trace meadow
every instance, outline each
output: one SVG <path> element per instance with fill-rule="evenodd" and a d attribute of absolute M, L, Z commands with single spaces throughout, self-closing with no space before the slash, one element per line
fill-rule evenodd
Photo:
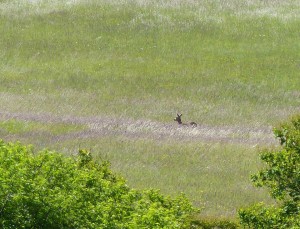
<path fill-rule="evenodd" d="M 74 1 L 20 0 L 9 1 L 1 0 L 0 5 L 0 100 L 1 112 L 29 114 L 47 114 L 55 116 L 86 117 L 104 117 L 116 119 L 150 120 L 164 124 L 175 124 L 173 119 L 177 112 L 183 113 L 184 120 L 191 120 L 209 127 L 256 128 L 271 128 L 300 111 L 300 30 L 300 4 L 299 0 L 269 1 L 246 0 L 212 1 L 154 0 L 110 1 L 100 0 Z M 261 166 L 257 155 L 263 145 L 226 142 L 147 138 L 147 136 L 130 136 L 120 133 L 82 138 L 54 138 L 89 129 L 85 124 L 12 119 L 2 116 L 0 137 L 9 140 L 17 140 L 43 148 L 58 149 L 72 155 L 81 147 L 88 148 L 100 160 L 109 160 L 114 170 L 122 174 L 135 189 L 156 188 L 168 194 L 183 192 L 199 207 L 204 207 L 202 215 L 234 217 L 238 208 L 257 201 L 270 201 L 265 191 L 253 188 L 249 176 Z"/>

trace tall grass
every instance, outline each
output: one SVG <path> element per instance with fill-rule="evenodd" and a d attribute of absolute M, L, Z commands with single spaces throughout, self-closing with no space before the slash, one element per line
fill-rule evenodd
<path fill-rule="evenodd" d="M 300 83 L 299 70 L 299 22 L 297 15 L 284 20 L 279 16 L 267 15 L 250 17 L 251 13 L 244 15 L 243 12 L 254 8 L 253 13 L 260 9 L 260 4 L 250 1 L 244 6 L 235 1 L 226 4 L 222 1 L 218 4 L 208 1 L 204 4 L 193 2 L 197 7 L 192 8 L 180 1 L 166 3 L 162 5 L 155 1 L 148 4 L 139 1 L 110 4 L 98 3 L 67 5 L 60 4 L 54 5 L 46 1 L 38 1 L 28 5 L 31 13 L 19 9 L 19 17 L 4 8 L 6 4 L 12 7 L 13 3 L 2 3 L 2 9 L 0 25 L 3 35 L 0 40 L 1 54 L 1 95 L 10 99 L 0 101 L 4 110 L 38 110 L 56 113 L 63 112 L 84 115 L 92 115 L 101 114 L 118 116 L 123 115 L 136 118 L 142 117 L 164 121 L 170 120 L 170 115 L 177 111 L 182 111 L 195 120 L 210 124 L 263 125 L 273 124 L 299 110 L 299 87 Z M 293 5 L 279 4 L 276 12 L 293 12 Z M 180 7 L 166 7 L 174 4 Z M 269 8 L 276 7 L 274 2 Z M 239 8 L 234 11 L 234 5 Z M 18 107 L 19 102 L 24 106 Z"/>

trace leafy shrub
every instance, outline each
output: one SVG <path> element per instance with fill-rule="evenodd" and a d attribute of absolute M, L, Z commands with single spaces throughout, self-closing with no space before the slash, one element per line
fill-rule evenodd
<path fill-rule="evenodd" d="M 67 157 L 59 153 L 45 150 L 34 155 L 30 146 L 25 146 L 19 143 L 6 143 L 0 140 L 0 228 L 7 228 L 124 228 L 184 228 L 189 227 L 188 216 L 195 211 L 187 199 L 182 195 L 172 199 L 154 190 L 138 191 L 129 188 L 122 177 L 115 175 L 110 169 L 109 163 L 105 162 L 101 164 L 94 161 L 90 153 L 84 150 L 79 150 L 79 156 L 75 158 Z"/>
<path fill-rule="evenodd" d="M 243 225 L 253 228 L 300 228 L 300 148 L 300 116 L 292 119 L 291 122 L 283 125 L 279 128 L 274 130 L 275 135 L 279 140 L 282 147 L 277 151 L 266 151 L 261 153 L 261 158 L 266 164 L 266 168 L 261 171 L 257 174 L 252 176 L 253 181 L 258 187 L 266 186 L 270 191 L 271 196 L 278 202 L 278 206 L 267 207 L 263 203 L 257 204 L 247 209 L 241 209 L 239 212 L 239 216 Z"/>
<path fill-rule="evenodd" d="M 200 219 L 196 219 L 192 220 L 192 224 L 191 228 L 208 229 L 217 229 L 215 228 L 222 229 L 235 229 L 239 228 L 239 227 L 238 223 L 228 219 L 212 218 L 202 218 Z"/>

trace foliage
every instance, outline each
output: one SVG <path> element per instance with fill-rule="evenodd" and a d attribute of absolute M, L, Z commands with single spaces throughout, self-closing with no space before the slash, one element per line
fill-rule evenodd
<path fill-rule="evenodd" d="M 261 159 L 266 163 L 267 167 L 252 177 L 253 182 L 259 187 L 266 186 L 270 191 L 271 196 L 278 201 L 278 206 L 268 207 L 261 203 L 253 206 L 247 209 L 241 209 L 239 214 L 242 224 L 257 228 L 300 228 L 300 116 L 292 118 L 291 122 L 283 125 L 279 128 L 274 130 L 275 135 L 279 140 L 282 147 L 279 151 L 266 151 L 261 154 Z"/>
<path fill-rule="evenodd" d="M 211 229 L 216 229 L 214 228 L 223 229 L 235 229 L 239 228 L 239 227 L 238 223 L 228 219 L 212 218 L 202 218 L 200 219 L 196 219 L 192 220 L 192 224 L 191 228 Z"/>
<path fill-rule="evenodd" d="M 115 175 L 110 169 L 108 162 L 98 163 L 94 161 L 90 153 L 85 150 L 79 150 L 79 157 L 73 158 L 64 156 L 59 153 L 45 150 L 33 155 L 32 147 L 23 145 L 19 143 L 6 143 L 0 140 L 0 228 L 7 228 L 185 228 L 189 226 L 188 217 L 195 210 L 186 198 L 182 195 L 174 199 L 164 196 L 155 190 L 137 191 L 129 188 L 122 177 Z"/>

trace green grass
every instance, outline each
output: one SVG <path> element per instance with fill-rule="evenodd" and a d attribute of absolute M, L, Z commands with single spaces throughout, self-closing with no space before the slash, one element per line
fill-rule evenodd
<path fill-rule="evenodd" d="M 36 149 L 50 148 L 52 144 L 56 143 L 58 138 L 72 133 L 83 131 L 87 129 L 87 127 L 83 125 L 75 125 L 59 123 L 54 124 L 52 123 L 43 123 L 31 121 L 21 121 L 14 119 L 3 121 L 0 122 L 0 133 L 1 139 L 4 139 L 8 141 L 21 141 L 26 144 L 33 144 Z"/>
<path fill-rule="evenodd" d="M 127 179 L 130 186 L 140 189 L 147 188 L 159 188 L 165 193 L 174 195 L 183 192 L 191 199 L 196 206 L 204 208 L 202 212 L 203 215 L 215 215 L 227 217 L 234 217 L 237 209 L 243 205 L 265 200 L 269 201 L 265 192 L 254 188 L 251 183 L 250 178 L 250 174 L 256 172 L 260 165 L 257 152 L 257 148 L 248 148 L 244 146 L 224 144 L 201 144 L 194 142 L 177 143 L 173 141 L 161 142 L 157 142 L 145 139 L 141 140 L 132 140 L 121 137 L 114 138 L 104 138 L 81 142 L 81 146 L 86 148 L 90 147 L 94 155 L 102 160 L 107 160 L 111 161 L 113 169 L 123 175 Z M 73 147 L 73 153 L 77 150 L 74 146 L 74 141 L 69 143 L 63 143 L 64 146 Z"/>
<path fill-rule="evenodd" d="M 40 131 L 44 131 L 50 133 L 48 134 L 57 135 L 66 134 L 72 132 L 76 132 L 82 130 L 86 129 L 85 128 L 84 126 L 77 125 L 59 124 L 59 123 L 54 125 L 49 123 L 49 124 L 42 123 L 38 122 L 29 121 L 23 122 L 25 121 L 20 121 L 13 119 L 8 119 L 10 120 L 2 121 L 0 122 L 0 126 L 2 133 L 8 134 L 25 134 L 31 132 Z"/>
<path fill-rule="evenodd" d="M 126 117 L 136 119 L 147 119 L 170 123 L 177 112 L 182 112 L 186 119 L 209 125 L 229 125 L 254 127 L 276 125 L 287 117 L 300 111 L 300 83 L 299 2 L 291 0 L 279 1 L 189 1 L 189 5 L 183 1 L 148 2 L 139 1 L 88 1 L 88 3 L 68 4 L 64 1 L 42 1 L 30 4 L 20 0 L 10 1 L 0 1 L 0 63 L 0 110 L 9 112 L 50 113 L 57 115 Z M 74 131 L 83 128 L 64 124 L 48 124 L 10 121 L 0 124 L 2 137 L 17 139 L 43 147 L 57 147 L 69 153 L 75 152 L 80 147 L 90 148 L 112 162 L 113 168 L 124 175 L 132 186 L 138 188 L 160 188 L 166 193 L 172 194 L 183 191 L 199 206 L 204 203 L 206 207 L 203 214 L 232 216 L 239 206 L 267 199 L 265 193 L 253 189 L 248 176 L 259 168 L 257 149 L 249 146 L 190 142 L 186 143 L 155 141 L 144 139 L 134 140 L 117 137 L 82 140 L 75 139 L 65 142 L 54 143 L 47 140 L 52 136 Z"/>
<path fill-rule="evenodd" d="M 235 14 L 225 7 L 214 12 L 215 6 L 207 3 L 200 9 L 212 12 L 211 19 L 204 18 L 196 9 L 184 6 L 180 9 L 169 7 L 141 6 L 133 4 L 127 4 L 116 7 L 109 4 L 81 5 L 55 10 L 22 15 L 18 17 L 2 14 L 0 22 L 0 29 L 5 32 L 0 40 L 1 54 L 1 91 L 4 97 L 10 97 L 5 101 L 1 100 L 1 106 L 7 110 L 41 110 L 55 113 L 66 112 L 81 115 L 105 114 L 110 115 L 124 115 L 135 118 L 143 117 L 168 122 L 175 111 L 185 112 L 190 118 L 201 122 L 216 125 L 228 124 L 245 125 L 268 125 L 273 124 L 299 110 L 299 88 L 300 84 L 299 69 L 299 21 L 297 17 L 286 20 L 266 15 L 262 17 L 252 17 Z M 22 98 L 23 107 L 16 107 Z"/>

